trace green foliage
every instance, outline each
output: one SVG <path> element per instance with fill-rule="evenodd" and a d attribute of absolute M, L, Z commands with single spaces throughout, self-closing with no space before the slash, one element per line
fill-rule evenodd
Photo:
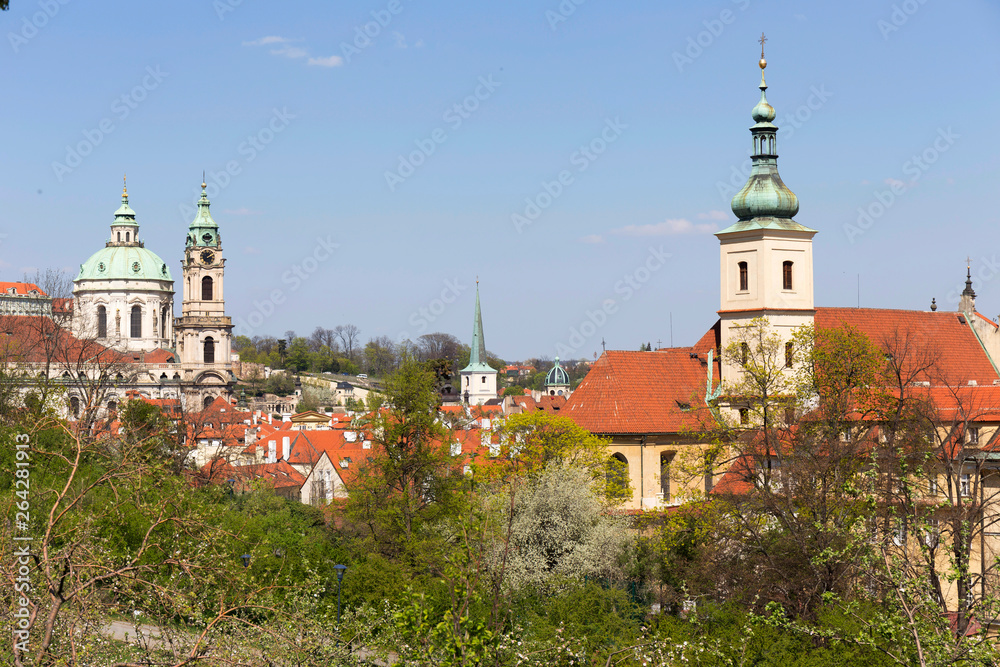
<path fill-rule="evenodd" d="M 595 435 L 580 427 L 570 419 L 540 412 L 514 414 L 505 419 L 498 431 L 500 450 L 498 458 L 477 468 L 477 475 L 486 482 L 494 482 L 514 476 L 529 476 L 540 474 L 551 463 L 583 469 L 588 472 L 592 480 L 599 482 L 598 493 L 612 503 L 631 497 L 632 491 L 624 464 L 608 456 L 607 448 L 608 440 Z"/>
<path fill-rule="evenodd" d="M 265 384 L 265 391 L 279 396 L 286 396 L 292 394 L 295 389 L 295 383 L 293 377 L 285 373 L 277 372 L 271 374 L 268 378 Z"/>

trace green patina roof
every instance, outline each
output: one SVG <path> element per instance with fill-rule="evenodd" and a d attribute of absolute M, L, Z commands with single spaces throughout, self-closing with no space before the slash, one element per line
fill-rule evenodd
<path fill-rule="evenodd" d="M 98 280 L 121 279 L 142 280 L 140 279 L 172 281 L 169 269 L 160 257 L 153 252 L 141 246 L 116 246 L 104 247 L 94 254 L 83 264 L 75 280 L 93 279 Z"/>
<path fill-rule="evenodd" d="M 812 233 L 817 231 L 799 224 L 792 219 L 799 211 L 798 197 L 784 184 L 778 172 L 776 148 L 777 127 L 772 123 L 776 115 L 775 109 L 766 101 L 766 85 L 763 74 L 766 61 L 762 58 L 760 64 L 762 74 L 760 86 L 761 98 L 751 112 L 755 125 L 750 128 L 754 142 L 751 173 L 745 185 L 732 199 L 732 210 L 739 220 L 728 228 L 716 233 L 717 236 L 738 232 L 756 230 L 779 230 Z"/>
<path fill-rule="evenodd" d="M 206 191 L 206 184 L 203 180 L 201 197 L 198 202 L 198 210 L 194 221 L 190 224 L 186 242 L 187 246 L 217 247 L 222 243 L 218 230 L 218 226 L 212 217 L 210 211 L 210 203 Z"/>
<path fill-rule="evenodd" d="M 470 347 L 470 361 L 468 366 L 461 371 L 463 372 L 497 372 L 491 367 L 485 363 L 486 351 L 483 334 L 483 329 L 479 296 L 478 281 L 477 282 L 475 311 L 474 320 L 474 328 L 473 335 Z"/>
<path fill-rule="evenodd" d="M 558 356 L 554 361 L 554 365 L 547 375 L 545 383 L 546 386 L 550 386 L 569 385 L 570 383 L 568 375 L 564 368 L 561 367 Z"/>
<path fill-rule="evenodd" d="M 169 269 L 160 257 L 143 246 L 138 237 L 138 226 L 135 212 L 129 207 L 127 191 L 123 189 L 121 206 L 116 210 L 112 229 L 125 225 L 136 228 L 129 241 L 122 243 L 116 235 L 107 243 L 106 247 L 96 252 L 85 262 L 81 265 L 80 271 L 74 281 L 85 280 L 148 280 L 173 281 Z"/>

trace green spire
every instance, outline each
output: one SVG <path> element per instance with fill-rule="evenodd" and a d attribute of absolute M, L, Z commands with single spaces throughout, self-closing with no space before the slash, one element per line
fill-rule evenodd
<path fill-rule="evenodd" d="M 752 170 L 747 182 L 732 200 L 732 209 L 739 221 L 718 234 L 754 229 L 775 228 L 814 232 L 791 219 L 799 210 L 798 198 L 783 182 L 778 172 L 776 146 L 778 128 L 772 122 L 776 116 L 776 112 L 766 99 L 767 85 L 763 74 L 767 64 L 764 57 L 763 44 L 766 40 L 762 34 L 761 40 L 762 50 L 759 65 L 761 70 L 760 99 L 752 111 L 752 117 L 755 123 L 750 129 L 753 137 Z"/>
<path fill-rule="evenodd" d="M 202 191 L 198 204 L 198 210 L 195 218 L 190 225 L 186 245 L 208 246 L 213 247 L 221 246 L 221 239 L 218 230 L 218 226 L 212 217 L 210 211 L 210 204 L 206 190 L 207 186 L 203 174 Z"/>
<path fill-rule="evenodd" d="M 486 355 L 486 350 L 484 341 L 478 283 L 477 279 L 476 294 L 476 298 L 473 333 L 470 348 L 470 360 L 469 364 L 463 371 L 475 372 L 496 371 L 485 363 Z"/>

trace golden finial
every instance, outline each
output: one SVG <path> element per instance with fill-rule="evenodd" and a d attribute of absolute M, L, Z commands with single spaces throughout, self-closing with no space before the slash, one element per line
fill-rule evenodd
<path fill-rule="evenodd" d="M 758 40 L 761 45 L 761 57 L 759 62 L 759 66 L 762 70 L 766 68 L 767 63 L 764 54 L 764 45 L 767 41 L 766 37 L 762 31 L 760 39 Z"/>
<path fill-rule="evenodd" d="M 127 173 L 123 173 L 123 197 L 127 197 Z"/>

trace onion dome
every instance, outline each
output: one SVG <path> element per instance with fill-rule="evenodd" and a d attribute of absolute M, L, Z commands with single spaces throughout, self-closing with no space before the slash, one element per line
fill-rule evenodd
<path fill-rule="evenodd" d="M 755 123 L 750 129 L 753 139 L 752 168 L 748 180 L 741 190 L 733 197 L 731 207 L 740 221 L 717 234 L 765 228 L 777 228 L 812 231 L 792 220 L 799 210 L 798 198 L 782 181 L 777 169 L 776 136 L 778 128 L 772 122 L 776 116 L 775 108 L 767 101 L 764 73 L 767 63 L 763 56 L 763 45 L 759 66 L 761 70 L 760 99 L 752 111 L 752 117 Z"/>

